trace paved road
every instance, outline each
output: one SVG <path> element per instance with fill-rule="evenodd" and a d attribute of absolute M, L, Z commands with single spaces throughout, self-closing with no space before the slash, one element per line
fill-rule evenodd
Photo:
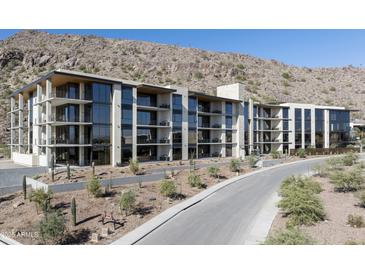
<path fill-rule="evenodd" d="M 31 177 L 36 174 L 47 171 L 47 169 L 43 167 L 26 167 L 21 165 L 15 164 L 10 160 L 0 160 L 0 196 L 2 192 L 2 188 L 7 189 L 6 193 L 13 189 L 17 191 L 22 184 L 22 179 L 24 175 Z"/>
<path fill-rule="evenodd" d="M 277 190 L 282 180 L 286 177 L 292 175 L 309 173 L 314 165 L 324 161 L 323 159 L 317 159 L 312 161 L 305 161 L 296 163 L 289 166 L 279 167 L 245 178 L 222 189 L 206 199 L 184 211 L 139 241 L 137 244 L 243 244 L 248 237 L 253 224 L 260 211 Z"/>

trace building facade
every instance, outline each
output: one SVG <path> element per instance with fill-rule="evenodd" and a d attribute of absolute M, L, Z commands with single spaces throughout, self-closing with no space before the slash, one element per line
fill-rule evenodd
<path fill-rule="evenodd" d="M 175 86 L 166 87 L 64 70 L 55 70 L 11 94 L 11 109 L 10 113 L 11 127 L 11 139 L 10 143 L 12 158 L 15 162 L 33 166 L 48 166 L 52 158 L 59 164 L 89 165 L 93 162 L 100 165 L 118 165 L 128 162 L 130 158 L 142 161 L 166 161 L 210 157 L 242 157 L 253 152 L 266 153 L 273 151 L 286 152 L 290 149 L 311 147 L 326 148 L 333 146 L 346 146 L 350 133 L 349 123 L 350 111 L 345 108 L 286 103 L 280 104 L 263 104 L 244 99 L 244 86 L 240 84 L 227 85 L 218 87 L 215 96 Z"/>

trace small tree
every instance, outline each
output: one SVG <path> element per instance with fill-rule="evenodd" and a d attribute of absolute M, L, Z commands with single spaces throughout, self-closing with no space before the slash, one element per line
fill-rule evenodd
<path fill-rule="evenodd" d="M 77 222 L 77 211 L 75 198 L 73 197 L 71 201 L 71 208 L 72 222 L 73 226 L 76 226 Z"/>
<path fill-rule="evenodd" d="M 279 159 L 280 157 L 280 153 L 277 151 L 275 150 L 271 152 L 271 157 L 274 159 Z"/>
<path fill-rule="evenodd" d="M 133 210 L 134 210 L 136 201 L 136 197 L 133 191 L 131 190 L 129 190 L 129 191 L 121 193 L 119 200 L 119 205 L 121 212 L 123 209 L 127 217 Z"/>
<path fill-rule="evenodd" d="M 40 235 L 44 243 L 46 243 L 50 242 L 53 244 L 59 243 L 62 239 L 64 235 L 65 229 L 65 220 L 62 214 L 57 211 L 55 211 L 44 216 L 42 220 L 40 221 L 39 225 L 39 229 Z"/>
<path fill-rule="evenodd" d="M 24 174 L 22 182 L 23 192 L 23 199 L 26 200 L 27 196 L 27 186 L 26 181 L 26 177 Z"/>
<path fill-rule="evenodd" d="M 135 175 L 138 173 L 139 169 L 139 164 L 138 160 L 136 160 L 130 159 L 129 162 L 129 167 L 131 172 Z"/>
<path fill-rule="evenodd" d="M 37 214 L 39 213 L 39 209 L 41 209 L 41 207 L 46 214 L 49 208 L 49 203 L 52 198 L 52 193 L 49 189 L 47 192 L 42 188 L 38 188 L 38 189 L 32 191 L 30 195 L 30 201 L 35 203 L 36 205 Z"/>
<path fill-rule="evenodd" d="M 169 180 L 163 180 L 160 185 L 160 193 L 164 196 L 172 198 L 176 193 L 176 186 L 173 181 Z"/>
<path fill-rule="evenodd" d="M 232 159 L 231 158 L 229 167 L 232 172 L 239 172 L 240 170 L 240 161 L 237 159 Z"/>
<path fill-rule="evenodd" d="M 88 193 L 94 196 L 95 197 L 100 197 L 102 193 L 101 185 L 97 177 L 95 176 L 93 176 L 88 182 L 86 186 Z"/>
<path fill-rule="evenodd" d="M 212 166 L 208 168 L 208 172 L 210 176 L 214 178 L 218 178 L 219 176 L 220 169 L 219 168 L 215 166 Z"/>

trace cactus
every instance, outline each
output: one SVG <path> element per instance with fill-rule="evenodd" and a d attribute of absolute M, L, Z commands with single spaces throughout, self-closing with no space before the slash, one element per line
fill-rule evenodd
<path fill-rule="evenodd" d="M 76 202 L 74 197 L 73 196 L 71 203 L 71 208 L 72 222 L 73 226 L 76 226 Z"/>
<path fill-rule="evenodd" d="M 67 179 L 70 180 L 71 174 L 70 170 L 70 166 L 68 162 L 67 165 Z"/>
<path fill-rule="evenodd" d="M 95 174 L 95 164 L 96 163 L 92 162 L 92 175 L 94 178 Z"/>
<path fill-rule="evenodd" d="M 23 189 L 23 195 L 25 201 L 27 197 L 27 188 L 26 181 L 26 177 L 24 174 L 23 179 L 23 183 L 22 181 Z"/>

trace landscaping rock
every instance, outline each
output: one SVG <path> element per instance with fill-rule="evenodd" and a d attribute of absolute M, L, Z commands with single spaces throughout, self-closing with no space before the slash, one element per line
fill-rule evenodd
<path fill-rule="evenodd" d="M 91 238 L 91 242 L 96 243 L 98 243 L 100 239 L 100 237 L 98 233 L 92 233 Z"/>
<path fill-rule="evenodd" d="M 20 201 L 19 201 L 15 203 L 14 202 L 13 207 L 14 209 L 20 207 L 18 206 L 24 205 L 24 202 Z"/>

